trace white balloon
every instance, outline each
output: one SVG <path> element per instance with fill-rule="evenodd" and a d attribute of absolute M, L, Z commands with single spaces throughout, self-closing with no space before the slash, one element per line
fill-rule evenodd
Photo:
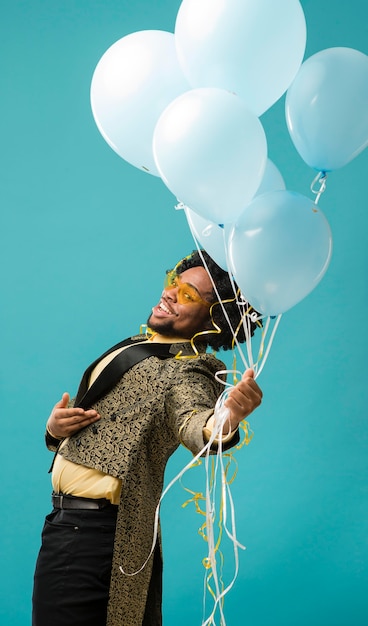
<path fill-rule="evenodd" d="M 183 0 L 177 15 L 175 30 L 175 37 L 179 60 L 192 87 L 217 87 L 232 91 L 245 100 L 254 113 L 260 115 L 279 99 L 293 81 L 303 60 L 306 42 L 306 25 L 303 10 L 298 0 Z"/>
<path fill-rule="evenodd" d="M 97 65 L 93 75 L 91 86 L 91 103 L 93 115 L 98 128 L 108 145 L 121 157 L 136 167 L 157 176 L 159 176 L 152 153 L 152 139 L 155 126 L 160 114 L 173 99 L 188 89 L 189 85 L 177 60 L 174 37 L 172 33 L 164 31 L 147 30 L 132 33 L 115 42 L 104 54 Z"/>
<path fill-rule="evenodd" d="M 267 157 L 267 142 L 261 122 L 236 95 L 224 90 L 207 88 L 191 90 L 183 94 L 170 103 L 160 117 L 155 129 L 153 141 L 153 149 L 156 165 L 164 182 L 177 198 L 203 217 L 219 224 L 233 222 L 252 198 L 260 183 L 265 169 Z"/>

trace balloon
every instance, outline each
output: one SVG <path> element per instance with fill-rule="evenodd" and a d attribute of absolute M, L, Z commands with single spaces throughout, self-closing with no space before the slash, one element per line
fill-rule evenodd
<path fill-rule="evenodd" d="M 368 56 L 354 49 L 340 47 L 327 49 L 317 53 L 304 62 L 286 96 L 286 119 L 289 132 L 296 149 L 307 164 L 319 171 L 329 171 L 342 167 L 358 155 L 368 144 Z"/>
<path fill-rule="evenodd" d="M 285 183 L 283 178 L 280 172 L 274 163 L 269 159 L 267 159 L 264 175 L 255 195 L 259 195 L 271 191 L 281 190 L 285 189 Z"/>
<path fill-rule="evenodd" d="M 112 45 L 104 54 L 97 65 L 93 75 L 91 86 L 91 103 L 93 115 L 99 131 L 112 149 L 121 157 L 136 167 L 152 174 L 158 176 L 152 153 L 152 136 L 157 121 L 161 113 L 171 101 L 181 93 L 187 91 L 189 87 L 177 59 L 173 34 L 165 31 L 146 30 L 133 33 L 122 38 Z"/>
<path fill-rule="evenodd" d="M 245 298 L 258 311 L 265 315 L 277 315 L 286 311 L 308 295 L 317 285 L 325 273 L 330 261 L 332 250 L 332 239 L 329 225 L 325 217 L 313 201 L 297 193 L 285 190 L 280 190 L 257 196 L 246 208 L 229 235 L 229 262 L 235 278 Z"/>
<path fill-rule="evenodd" d="M 179 61 L 192 87 L 217 87 L 232 91 L 245 100 L 250 108 L 259 116 L 279 99 L 290 85 L 302 63 L 306 42 L 306 25 L 303 10 L 299 0 L 183 0 L 178 12 L 175 27 L 175 37 Z"/>
<path fill-rule="evenodd" d="M 189 90 L 171 102 L 160 117 L 156 126 L 153 139 L 153 151 L 156 165 L 164 182 L 180 201 L 202 216 L 218 224 L 234 221 L 256 192 L 264 172 L 267 156 L 267 143 L 263 128 L 259 120 L 236 95 L 221 89 L 203 89 Z"/>
<path fill-rule="evenodd" d="M 192 234 L 202 247 L 221 268 L 228 271 L 226 252 L 226 242 L 228 237 L 228 233 L 232 225 L 227 225 L 226 228 L 198 215 L 188 207 L 184 207 L 185 213 Z M 258 189 L 256 195 L 276 190 L 285 189 L 285 184 L 281 174 L 276 166 L 270 159 L 267 159 L 264 176 Z"/>
<path fill-rule="evenodd" d="M 227 266 L 225 244 L 225 232 L 224 228 L 202 217 L 194 212 L 190 208 L 186 207 L 185 210 L 186 217 L 192 234 L 202 247 L 221 268 L 227 271 Z"/>

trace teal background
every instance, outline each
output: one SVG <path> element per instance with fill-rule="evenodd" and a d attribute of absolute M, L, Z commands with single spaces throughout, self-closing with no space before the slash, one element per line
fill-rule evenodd
<path fill-rule="evenodd" d="M 147 29 L 173 30 L 180 0 L 2 0 L 0 21 L 1 97 L 0 135 L 1 139 L 1 371 L 1 586 L 0 623 L 5 626 L 25 626 L 30 623 L 30 601 L 33 571 L 44 516 L 49 510 L 50 479 L 47 473 L 51 458 L 43 443 L 44 425 L 50 410 L 65 389 L 74 393 L 84 367 L 107 347 L 139 329 L 159 295 L 163 272 L 194 247 L 183 213 L 174 210 L 175 199 L 159 179 L 139 171 L 122 160 L 105 144 L 94 123 L 88 102 L 91 76 L 100 57 L 113 42 L 131 32 Z M 239 577 L 224 606 L 228 626 L 365 626 L 368 622 L 367 471 L 368 467 L 367 364 L 367 158 L 367 150 L 347 166 L 329 175 L 326 191 L 319 204 L 330 222 L 334 240 L 333 260 L 324 279 L 312 294 L 284 315 L 265 368 L 258 380 L 264 391 L 264 402 L 251 419 L 255 436 L 250 445 L 237 453 L 239 471 L 232 491 L 236 503 L 238 539 L 248 547 L 241 557 Z M 187 626 L 201 623 L 204 543 L 196 532 L 202 521 L 191 506 L 180 508 L 187 495 L 177 484 L 163 501 L 162 511 L 165 557 L 164 625 Z M 308 28 L 306 57 L 329 46 L 349 46 L 368 53 L 366 0 L 302 0 Z M 269 155 L 285 177 L 287 188 L 307 195 L 315 173 L 306 166 L 294 149 L 285 127 L 283 98 L 262 117 L 269 144 Z M 191 457 L 182 449 L 168 465 L 167 479 L 172 478 Z M 188 472 L 183 482 L 196 491 L 203 487 L 203 467 Z M 225 561 L 232 563 L 229 549 Z"/>

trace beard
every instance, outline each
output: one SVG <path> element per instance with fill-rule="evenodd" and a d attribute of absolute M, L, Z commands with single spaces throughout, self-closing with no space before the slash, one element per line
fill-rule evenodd
<path fill-rule="evenodd" d="M 193 326 L 189 328 L 179 329 L 175 327 L 175 317 L 166 319 L 161 319 L 156 322 L 152 319 L 152 315 L 151 313 L 147 320 L 146 324 L 152 331 L 156 332 L 165 337 L 177 338 L 189 340 L 196 334 L 211 329 L 212 325 L 209 319 L 202 324 Z"/>
<path fill-rule="evenodd" d="M 187 339 L 187 336 L 177 330 L 173 328 L 174 320 L 169 319 L 165 320 L 161 320 L 157 323 L 151 321 L 152 315 L 151 313 L 146 322 L 148 327 L 155 332 L 168 337 L 173 337 L 173 336 Z"/>

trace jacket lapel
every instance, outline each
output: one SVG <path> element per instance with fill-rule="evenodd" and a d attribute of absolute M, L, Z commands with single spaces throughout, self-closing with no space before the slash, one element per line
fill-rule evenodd
<path fill-rule="evenodd" d="M 115 350 L 121 347 L 124 347 L 133 343 L 134 340 L 132 338 L 128 338 L 115 345 L 105 352 L 100 356 L 87 368 L 82 377 L 77 393 L 74 403 L 74 406 L 81 406 L 80 403 L 82 399 L 86 394 L 88 390 L 89 385 L 89 381 L 91 373 L 100 360 Z M 142 341 L 144 341 L 146 337 L 142 337 Z"/>
<path fill-rule="evenodd" d="M 74 405 L 84 409 L 88 409 L 109 391 L 121 378 L 125 372 L 137 363 L 150 356 L 156 356 L 160 358 L 173 357 L 172 346 L 171 344 L 140 343 L 146 339 L 144 338 L 135 344 L 129 339 L 124 341 L 110 349 L 89 366 L 83 376 Z M 89 375 L 98 362 L 108 354 L 117 349 L 125 346 L 129 346 L 115 357 L 102 371 L 92 385 L 88 388 Z"/>

